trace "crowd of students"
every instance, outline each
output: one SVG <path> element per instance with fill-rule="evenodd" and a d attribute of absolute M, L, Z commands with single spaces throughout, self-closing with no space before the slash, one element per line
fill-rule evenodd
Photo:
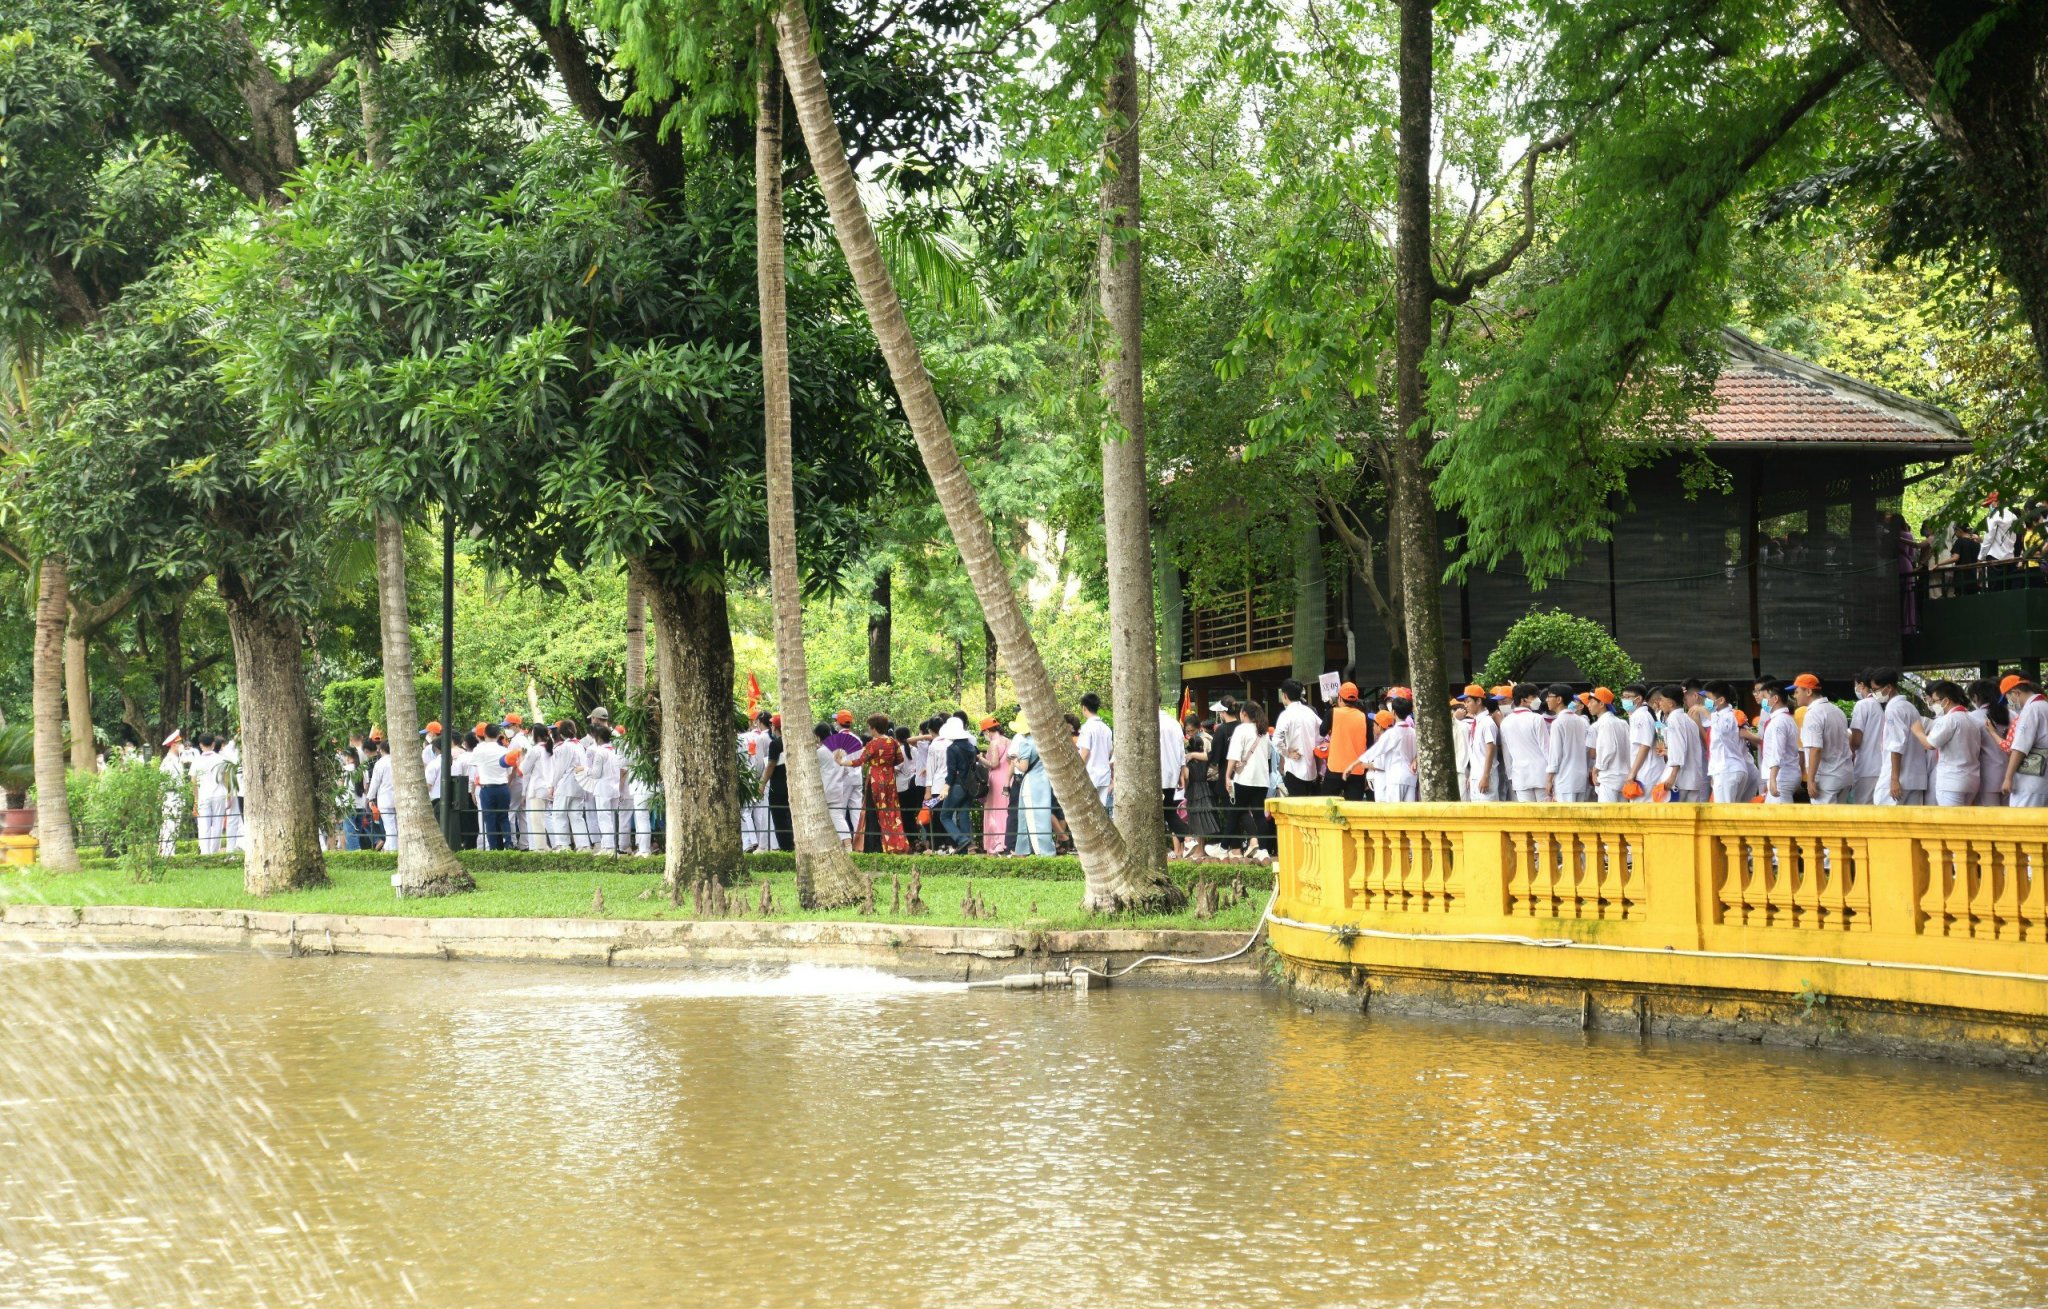
<path fill-rule="evenodd" d="M 502 722 L 481 722 L 452 740 L 439 722 L 429 722 L 420 732 L 419 752 L 437 822 L 451 805 L 458 848 L 592 851 L 651 854 L 659 824 L 651 786 L 635 776 L 635 761 L 625 735 L 600 705 L 581 727 L 572 719 L 529 725 L 517 714 L 507 714 Z M 342 845 L 348 849 L 394 848 L 398 830 L 391 743 L 374 727 L 365 735 L 352 735 L 339 756 L 342 784 L 338 799 Z M 449 786 L 443 787 L 444 749 Z"/>

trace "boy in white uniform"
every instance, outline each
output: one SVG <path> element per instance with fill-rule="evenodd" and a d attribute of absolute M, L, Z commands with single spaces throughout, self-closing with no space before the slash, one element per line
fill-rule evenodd
<path fill-rule="evenodd" d="M 756 720 L 739 738 L 739 748 L 744 753 L 748 775 L 748 791 L 742 798 L 742 850 L 749 852 L 769 851 L 775 849 L 775 837 L 767 794 L 767 772 L 772 738 L 770 732 Z"/>
<path fill-rule="evenodd" d="M 1548 726 L 1535 706 L 1541 692 L 1534 684 L 1515 684 L 1510 693 L 1511 707 L 1499 723 L 1500 747 L 1503 754 L 1510 794 L 1517 803 L 1539 803 L 1549 799 Z"/>
<path fill-rule="evenodd" d="M 1853 803 L 1875 804 L 1880 779 L 1888 774 L 1890 765 L 1885 740 L 1884 704 L 1877 694 L 1872 672 L 1866 669 L 1858 673 L 1854 683 L 1856 699 L 1849 721 L 1851 747 L 1854 754 L 1855 780 L 1853 790 Z"/>
<path fill-rule="evenodd" d="M 1547 747 L 1547 788 L 1552 801 L 1564 803 L 1588 802 L 1594 797 L 1590 760 L 1590 720 L 1573 708 L 1575 701 L 1569 687 L 1557 683 L 1546 691 L 1546 702 L 1551 714 Z"/>
<path fill-rule="evenodd" d="M 1804 778 L 1812 804 L 1849 804 L 1855 778 L 1853 753 L 1849 739 L 1848 720 L 1841 710 L 1823 695 L 1820 679 L 1813 673 L 1801 673 L 1792 684 L 1794 700 L 1805 712 L 1800 729 Z"/>
<path fill-rule="evenodd" d="M 1896 670 L 1880 669 L 1872 672 L 1885 718 L 1884 744 L 1886 763 L 1877 785 L 1874 804 L 1886 806 L 1926 805 L 1930 770 L 1928 752 L 1914 735 L 1913 728 L 1923 725 L 1920 711 L 1898 687 L 1899 675 Z"/>
<path fill-rule="evenodd" d="M 1708 771 L 1712 800 L 1716 803 L 1747 803 L 1753 794 L 1753 765 L 1743 738 L 1741 716 L 1734 703 L 1735 693 L 1731 684 L 1716 679 L 1705 684 L 1703 691 L 1709 705 Z"/>
<path fill-rule="evenodd" d="M 573 721 L 565 719 L 556 724 L 558 742 L 555 749 L 552 770 L 553 783 L 548 825 L 551 845 L 555 849 L 589 849 L 589 833 L 585 821 L 585 799 L 582 782 L 585 771 L 585 751 L 577 735 Z"/>
<path fill-rule="evenodd" d="M 217 751 L 215 738 L 210 734 L 203 734 L 198 738 L 199 754 L 191 766 L 197 820 L 199 853 L 213 854 L 222 852 L 230 793 L 226 778 L 232 763 Z"/>
<path fill-rule="evenodd" d="M 1500 739 L 1497 725 L 1487 706 L 1485 689 L 1477 684 L 1468 684 L 1464 689 L 1466 746 L 1465 750 L 1464 799 L 1474 803 L 1498 802 L 1503 798 L 1495 781 L 1497 759 L 1500 749 Z"/>
<path fill-rule="evenodd" d="M 1784 684 L 1772 679 L 1767 682 L 1760 680 L 1758 690 L 1763 716 L 1760 734 L 1760 757 L 1766 804 L 1790 804 L 1794 801 L 1803 773 L 1798 726 L 1793 717 Z"/>
<path fill-rule="evenodd" d="M 2007 757 L 2003 788 L 2010 808 L 2048 808 L 2048 703 L 2038 685 L 2016 674 L 2003 678 L 2000 688 L 2012 710 L 2013 722 L 2010 751 Z"/>
<path fill-rule="evenodd" d="M 1708 798 L 1704 739 L 1697 723 L 1685 709 L 1683 687 L 1667 684 L 1657 691 L 1654 698 L 1661 707 L 1665 750 L 1664 770 L 1652 795 L 1653 799 L 1698 803 Z"/>
<path fill-rule="evenodd" d="M 546 725 L 537 726 L 537 735 L 521 757 L 519 766 L 523 782 L 522 794 L 525 807 L 525 849 L 540 851 L 549 849 L 549 814 L 558 765 L 557 747 Z"/>
<path fill-rule="evenodd" d="M 1594 799 L 1603 804 L 1623 802 L 1622 791 L 1630 776 L 1631 755 L 1628 724 L 1616 711 L 1614 694 L 1608 687 L 1596 687 L 1584 700 L 1592 717 L 1589 732 Z"/>
<path fill-rule="evenodd" d="M 1980 732 L 1979 793 L 1975 804 L 1979 807 L 2004 807 L 2007 802 L 2003 787 L 2007 753 L 2003 737 L 1990 723 L 1990 706 L 2000 698 L 1997 685 L 1987 679 L 1979 679 L 1970 684 L 1967 691 L 1973 705 L 1971 716 Z"/>
<path fill-rule="evenodd" d="M 1912 730 L 1918 744 L 1935 752 L 1937 758 L 1931 772 L 1929 792 L 1935 803 L 1947 807 L 1973 806 L 1979 789 L 1980 730 L 1970 714 L 1963 687 L 1949 680 L 1937 680 L 1927 686 L 1927 698 L 1936 715 L 1932 724 L 1914 723 Z"/>
<path fill-rule="evenodd" d="M 1648 801 L 1665 771 L 1664 759 L 1656 752 L 1660 734 L 1656 713 L 1649 703 L 1650 696 L 1646 685 L 1637 682 L 1624 689 L 1621 707 L 1629 723 L 1629 744 L 1632 751 L 1631 779 L 1638 784 L 1641 794 L 1633 798 L 1639 801 Z"/>
<path fill-rule="evenodd" d="M 1378 756 L 1371 775 L 1376 800 L 1388 802 L 1415 802 L 1419 793 L 1416 767 L 1417 748 L 1412 699 L 1398 695 L 1386 702 L 1393 719 L 1392 726 L 1383 730 L 1367 754 L 1368 761 Z"/>

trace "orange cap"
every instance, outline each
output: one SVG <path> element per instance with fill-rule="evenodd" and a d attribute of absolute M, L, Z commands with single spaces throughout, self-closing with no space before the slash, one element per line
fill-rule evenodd
<path fill-rule="evenodd" d="M 1735 711 L 1735 720 L 1738 726 L 1747 726 L 1749 719 L 1745 712 L 1739 709 Z"/>
<path fill-rule="evenodd" d="M 835 714 L 835 721 L 841 725 L 850 725 L 854 720 L 854 716 L 850 710 L 842 709 Z"/>
<path fill-rule="evenodd" d="M 1477 684 L 1468 684 L 1463 690 L 1463 697 L 1467 699 L 1476 698 L 1485 698 L 1487 691 L 1481 686 Z"/>
<path fill-rule="evenodd" d="M 473 731 L 477 736 L 482 737 L 488 733 L 490 724 L 479 720 L 474 726 Z"/>
<path fill-rule="evenodd" d="M 440 735 L 442 732 L 442 725 L 437 721 L 429 721 L 425 726 L 426 733 L 430 735 Z"/>
<path fill-rule="evenodd" d="M 1358 688 L 1354 682 L 1346 681 L 1340 685 L 1340 699 L 1346 701 L 1355 701 L 1358 697 Z"/>
<path fill-rule="evenodd" d="M 1614 693 L 1608 688 L 1601 686 L 1593 689 L 1590 696 L 1604 705 L 1610 705 L 1614 703 L 1615 699 Z"/>
<path fill-rule="evenodd" d="M 1632 800 L 1638 799 L 1645 793 L 1640 781 L 1632 779 L 1626 782 L 1622 790 L 1622 794 L 1625 799 Z"/>
<path fill-rule="evenodd" d="M 1321 742 L 1315 747 L 1314 752 L 1315 757 L 1322 759 L 1327 759 L 1329 748 L 1328 742 Z"/>
<path fill-rule="evenodd" d="M 1490 693 L 1493 697 L 1504 700 L 1512 697 L 1513 687 L 1509 684 L 1502 684 L 1492 688 Z"/>
<path fill-rule="evenodd" d="M 2000 681 L 1999 688 L 2001 694 L 2008 694 L 2016 687 L 2024 683 L 2026 679 L 2021 674 L 2009 674 Z"/>
<path fill-rule="evenodd" d="M 523 718 L 519 714 L 513 713 L 509 713 L 504 716 L 504 720 L 508 725 L 515 726 L 523 726 Z"/>
<path fill-rule="evenodd" d="M 981 731 L 988 731 L 994 729 L 999 725 L 999 720 L 993 716 L 989 716 L 981 719 L 979 725 Z"/>
<path fill-rule="evenodd" d="M 1374 722 L 1382 729 L 1391 728 L 1395 722 L 1395 716 L 1391 710 L 1381 709 L 1374 714 Z"/>
<path fill-rule="evenodd" d="M 515 748 L 507 751 L 504 757 L 506 763 L 511 766 L 516 766 L 523 756 L 523 751 L 519 749 Z"/>
<path fill-rule="evenodd" d="M 1818 676 L 1811 673 L 1800 673 L 1794 680 L 1794 685 L 1799 688 L 1810 690 L 1819 690 L 1822 684 Z"/>
<path fill-rule="evenodd" d="M 1404 686 L 1399 686 L 1388 689 L 1387 698 L 1397 698 L 1413 700 L 1414 696 L 1412 688 Z"/>

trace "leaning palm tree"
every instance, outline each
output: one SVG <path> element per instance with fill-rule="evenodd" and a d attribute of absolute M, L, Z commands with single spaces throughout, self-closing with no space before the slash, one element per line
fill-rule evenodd
<path fill-rule="evenodd" d="M 757 264 L 761 314 L 767 518 L 779 697 L 791 732 L 806 732 L 811 721 L 795 516 L 782 179 L 781 80 L 771 43 L 764 42 L 757 82 L 756 165 Z M 816 752 L 802 740 L 784 750 L 783 766 L 789 771 L 798 900 L 806 907 L 838 907 L 858 901 L 865 883 L 832 825 Z"/>
<path fill-rule="evenodd" d="M 828 204 L 837 240 L 852 272 L 872 328 L 966 570 L 1028 716 L 1039 724 L 1059 723 L 1063 711 L 1008 574 L 996 549 L 990 523 L 964 466 L 908 323 L 857 187 L 834 116 L 800 0 L 786 0 L 776 19 L 779 49 L 803 135 Z M 1084 903 L 1093 910 L 1108 911 L 1159 901 L 1172 893 L 1163 869 L 1141 851 L 1133 858 L 1090 783 L 1077 748 L 1065 733 L 1053 730 L 1039 742 L 1044 761 L 1080 854 L 1087 882 Z M 1149 721 L 1126 730 L 1153 730 Z"/>

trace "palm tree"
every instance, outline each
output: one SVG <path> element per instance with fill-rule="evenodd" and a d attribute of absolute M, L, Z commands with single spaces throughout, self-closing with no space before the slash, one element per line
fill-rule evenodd
<path fill-rule="evenodd" d="M 32 685 L 34 740 L 34 771 L 37 793 L 38 860 L 45 868 L 60 872 L 76 872 L 80 866 L 73 836 L 66 786 L 66 756 L 63 738 L 65 711 L 63 680 L 63 651 L 68 615 L 68 564 L 62 554 L 50 553 L 41 562 L 34 643 Z"/>
<path fill-rule="evenodd" d="M 964 466 L 908 323 L 857 187 L 833 113 L 802 6 L 792 0 L 777 13 L 778 45 L 803 135 L 829 206 L 837 239 L 852 272 L 877 341 L 966 570 L 1029 718 L 1048 727 L 1060 721 L 1062 710 L 1008 574 L 996 550 L 990 524 Z M 1135 861 L 1091 786 L 1077 748 L 1065 733 L 1049 729 L 1038 744 L 1078 848 L 1087 881 L 1086 904 L 1101 911 L 1163 899 L 1171 889 L 1142 854 Z"/>
<path fill-rule="evenodd" d="M 756 164 L 757 265 L 761 315 L 767 515 L 779 694 L 789 732 L 802 734 L 811 722 L 795 517 L 782 181 L 781 82 L 771 43 L 765 42 L 757 85 Z M 802 738 L 784 748 L 783 766 L 789 770 L 798 900 L 806 907 L 837 907 L 860 900 L 865 885 L 831 823 L 817 752 Z"/>

